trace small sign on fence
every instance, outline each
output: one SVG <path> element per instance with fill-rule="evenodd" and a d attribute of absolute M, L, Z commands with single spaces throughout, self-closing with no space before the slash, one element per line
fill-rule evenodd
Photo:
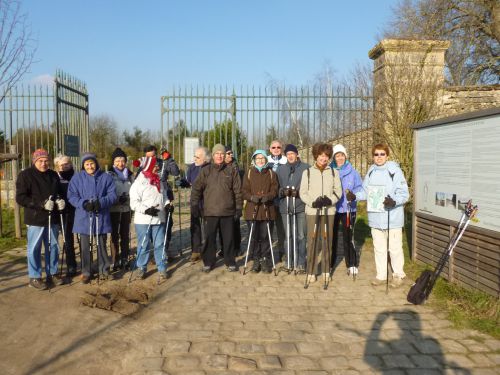
<path fill-rule="evenodd" d="M 192 164 L 194 161 L 194 155 L 195 151 L 199 146 L 199 139 L 194 137 L 185 137 L 184 140 L 184 158 L 185 164 Z"/>
<path fill-rule="evenodd" d="M 64 135 L 64 151 L 65 155 L 72 157 L 78 157 L 80 153 L 79 152 L 79 138 L 78 136 L 70 135 Z"/>

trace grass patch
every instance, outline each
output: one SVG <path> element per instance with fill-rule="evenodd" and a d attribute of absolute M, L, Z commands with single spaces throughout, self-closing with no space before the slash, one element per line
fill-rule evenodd
<path fill-rule="evenodd" d="M 1 211 L 2 215 L 3 234 L 0 238 L 0 257 L 10 260 L 24 259 L 24 257 L 12 256 L 5 253 L 14 248 L 18 247 L 22 247 L 26 246 L 26 238 L 16 239 L 15 237 L 14 218 L 14 214 L 13 209 L 2 207 Z"/>
<path fill-rule="evenodd" d="M 480 291 L 470 290 L 441 278 L 439 278 L 426 305 L 447 313 L 448 318 L 456 328 L 470 328 L 500 339 L 500 300 Z M 405 257 L 405 272 L 410 280 L 415 280 L 421 272 L 431 268 L 411 261 L 412 222 L 411 208 L 408 204 L 405 215 L 405 227 L 403 235 L 403 249 Z M 371 233 L 368 224 L 365 202 L 359 202 L 355 231 L 355 239 L 358 246 L 364 244 L 372 247 Z M 471 339 L 478 339 L 477 335 Z"/>

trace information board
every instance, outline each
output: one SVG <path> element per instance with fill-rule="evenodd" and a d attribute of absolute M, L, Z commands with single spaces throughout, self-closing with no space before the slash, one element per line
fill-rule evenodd
<path fill-rule="evenodd" d="M 199 146 L 199 139 L 195 137 L 187 137 L 185 138 L 184 139 L 184 156 L 185 164 L 192 164 L 194 161 L 194 155 L 195 151 Z"/>
<path fill-rule="evenodd" d="M 458 221 L 468 200 L 472 199 L 473 204 L 479 207 L 476 221 L 470 224 L 489 230 L 500 231 L 500 114 L 488 117 L 466 120 L 417 129 L 415 147 L 415 196 L 416 212 L 427 213 L 442 218 Z"/>
<path fill-rule="evenodd" d="M 70 135 L 64 135 L 64 151 L 65 155 L 72 157 L 76 157 L 80 156 L 79 147 L 79 138 L 78 136 Z"/>

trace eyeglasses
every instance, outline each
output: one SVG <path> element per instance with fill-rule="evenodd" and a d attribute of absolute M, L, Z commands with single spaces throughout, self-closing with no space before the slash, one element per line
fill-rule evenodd
<path fill-rule="evenodd" d="M 281 146 L 274 146 L 272 147 L 270 148 L 272 149 L 281 149 Z"/>
<path fill-rule="evenodd" d="M 194 159 L 200 159 L 202 157 L 196 156 L 194 156 Z"/>
<path fill-rule="evenodd" d="M 386 156 L 386 153 L 374 153 L 373 156 L 378 156 L 376 157 L 381 156 Z"/>
<path fill-rule="evenodd" d="M 264 160 L 265 162 L 266 158 L 264 157 L 256 157 L 255 160 Z"/>
<path fill-rule="evenodd" d="M 226 155 L 233 155 L 233 153 L 231 152 L 226 152 Z"/>

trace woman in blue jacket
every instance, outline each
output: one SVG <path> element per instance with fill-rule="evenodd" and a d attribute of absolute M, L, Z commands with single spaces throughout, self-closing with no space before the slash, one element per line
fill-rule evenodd
<path fill-rule="evenodd" d="M 110 207 L 117 201 L 117 197 L 113 178 L 108 174 L 103 172 L 100 168 L 95 154 L 89 153 L 85 153 L 82 157 L 82 170 L 71 179 L 68 190 L 68 201 L 76 208 L 75 217 L 75 221 L 72 232 L 80 234 L 81 240 L 82 268 L 82 283 L 86 284 L 90 282 L 92 276 L 90 246 L 90 236 L 97 236 L 97 253 L 99 268 L 98 272 L 100 277 L 107 278 L 109 274 L 109 268 L 110 264 L 106 248 L 106 234 L 111 233 Z"/>
<path fill-rule="evenodd" d="M 360 175 L 354 168 L 347 158 L 347 151 L 343 145 L 338 144 L 333 147 L 333 160 L 330 167 L 339 171 L 343 193 L 336 205 L 336 210 L 333 230 L 334 236 L 333 241 L 332 270 L 336 262 L 338 245 L 338 240 L 340 229 L 340 222 L 342 223 L 343 233 L 344 256 L 348 275 L 358 275 L 359 257 L 353 244 L 351 231 L 356 219 L 356 208 L 357 204 L 354 194 L 362 189 L 362 181 Z M 348 221 L 348 213 L 350 214 Z"/>
<path fill-rule="evenodd" d="M 374 163 L 369 169 L 363 181 L 363 189 L 356 193 L 356 200 L 369 200 L 367 205 L 368 215 L 368 223 L 371 229 L 375 254 L 376 278 L 371 281 L 372 285 L 377 286 L 385 284 L 388 278 L 387 251 L 390 255 L 390 261 L 393 272 L 391 286 L 398 287 L 402 285 L 405 274 L 403 269 L 404 263 L 404 257 L 402 245 L 402 229 L 404 225 L 404 204 L 409 200 L 409 192 L 406 180 L 398 164 L 392 161 L 388 161 L 389 153 L 389 146 L 382 144 L 377 144 L 372 149 Z M 370 199 L 374 196 L 383 194 L 382 199 Z"/>

